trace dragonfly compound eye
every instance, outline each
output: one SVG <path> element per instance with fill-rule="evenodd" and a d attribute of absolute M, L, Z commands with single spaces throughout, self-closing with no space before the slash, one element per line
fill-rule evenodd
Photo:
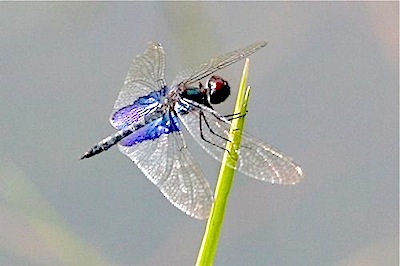
<path fill-rule="evenodd" d="M 222 102 L 227 99 L 227 98 L 230 94 L 230 87 L 227 81 L 226 81 L 222 78 L 219 76 L 214 75 L 208 80 L 207 85 L 210 91 L 210 95 L 209 99 L 211 104 L 218 104 Z"/>

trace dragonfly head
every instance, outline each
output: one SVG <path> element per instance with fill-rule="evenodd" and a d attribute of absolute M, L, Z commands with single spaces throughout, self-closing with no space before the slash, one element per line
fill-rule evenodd
<path fill-rule="evenodd" d="M 227 81 L 220 77 L 221 76 L 214 75 L 207 81 L 208 97 L 210 103 L 213 104 L 218 104 L 226 100 L 227 98 L 230 94 L 230 87 Z"/>

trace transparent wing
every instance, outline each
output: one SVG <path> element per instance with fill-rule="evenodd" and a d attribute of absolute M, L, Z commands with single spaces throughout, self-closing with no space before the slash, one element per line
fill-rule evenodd
<path fill-rule="evenodd" d="M 120 151 L 127 156 L 134 162 L 150 181 L 156 185 L 162 193 L 170 202 L 189 216 L 199 219 L 206 219 L 210 212 L 213 200 L 212 192 L 208 183 L 204 177 L 199 167 L 194 161 L 187 149 L 180 131 L 164 134 L 153 140 L 141 142 L 132 146 L 125 146 L 118 144 Z"/>
<path fill-rule="evenodd" d="M 210 75 L 218 70 L 226 67 L 240 60 L 245 58 L 267 45 L 265 41 L 252 44 L 245 47 L 225 54 L 220 56 L 215 57 L 197 67 L 186 70 L 178 74 L 171 86 L 171 88 L 175 88 L 182 84 L 188 85 Z"/>
<path fill-rule="evenodd" d="M 165 62 L 165 55 L 164 50 L 161 44 L 153 42 L 150 42 L 147 49 L 143 55 L 138 55 L 133 61 L 129 69 L 128 73 L 121 90 L 115 103 L 113 113 L 124 107 L 133 103 L 137 99 L 154 91 L 158 91 L 166 85 L 164 78 Z"/>
<path fill-rule="evenodd" d="M 296 184 L 303 178 L 303 174 L 299 165 L 294 162 L 291 158 L 285 155 L 277 149 L 270 145 L 266 144 L 244 132 L 243 133 L 241 143 L 238 153 L 238 161 L 236 167 L 230 166 L 247 175 L 256 179 L 273 183 L 284 184 Z M 181 102 L 189 104 L 191 109 L 187 114 L 178 114 L 180 119 L 193 137 L 208 153 L 218 161 L 222 161 L 226 141 L 229 137 L 230 122 L 213 110 L 186 99 L 182 99 Z M 200 127 L 200 119 L 203 121 Z"/>

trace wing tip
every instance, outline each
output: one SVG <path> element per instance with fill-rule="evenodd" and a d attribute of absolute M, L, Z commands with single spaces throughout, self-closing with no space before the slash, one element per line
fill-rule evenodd
<path fill-rule="evenodd" d="M 295 173 L 289 178 L 282 181 L 284 182 L 280 182 L 280 184 L 289 185 L 295 185 L 301 182 L 304 178 L 304 174 L 301 167 L 297 165 L 297 166 L 294 167 Z"/>
<path fill-rule="evenodd" d="M 156 41 L 149 41 L 148 44 L 148 48 L 154 49 L 163 48 L 163 45 L 160 43 Z"/>

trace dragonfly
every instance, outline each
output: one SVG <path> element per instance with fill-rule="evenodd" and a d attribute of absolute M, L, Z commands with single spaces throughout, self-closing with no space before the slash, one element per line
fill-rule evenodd
<path fill-rule="evenodd" d="M 109 121 L 117 131 L 99 142 L 81 156 L 81 159 L 88 158 L 107 150 L 116 144 L 120 151 L 134 162 L 143 173 L 161 192 L 172 204 L 189 216 L 199 219 L 208 219 L 213 201 L 213 194 L 209 184 L 197 163 L 189 152 L 182 133 L 182 126 L 184 126 L 201 147 L 215 159 L 221 161 L 225 151 L 224 147 L 229 139 L 230 120 L 213 109 L 212 104 L 223 102 L 229 95 L 229 84 L 219 76 L 212 76 L 204 87 L 200 81 L 217 71 L 249 56 L 267 45 L 264 40 L 219 56 L 214 57 L 199 65 L 181 72 L 177 75 L 171 86 L 167 86 L 164 76 L 166 62 L 164 48 L 160 43 L 150 42 L 145 52 L 134 59 L 113 108 Z M 227 165 L 252 178 L 274 184 L 296 184 L 302 180 L 303 174 L 301 167 L 289 157 L 271 145 L 267 144 L 243 131 L 240 147 L 235 151 L 238 156 L 237 165 Z"/>

